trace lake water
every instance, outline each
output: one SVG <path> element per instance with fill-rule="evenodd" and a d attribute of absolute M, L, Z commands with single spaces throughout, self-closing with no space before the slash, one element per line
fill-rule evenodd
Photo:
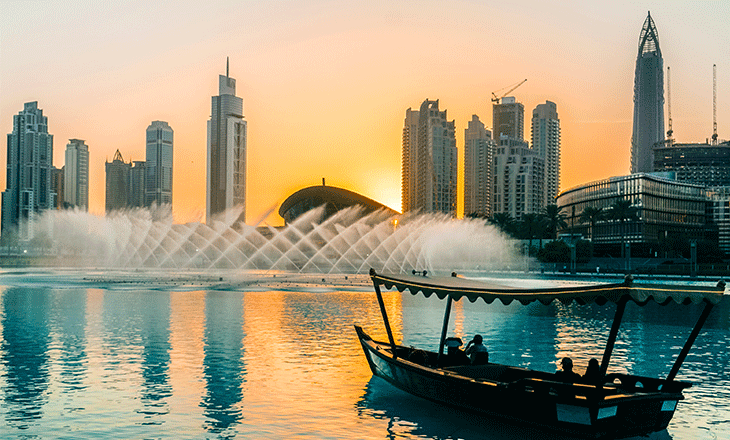
<path fill-rule="evenodd" d="M 0 340 L 0 437 L 25 439 L 260 438 L 362 439 L 425 438 L 501 439 L 550 438 L 528 429 L 479 418 L 408 395 L 371 375 L 352 326 L 359 323 L 376 339 L 387 339 L 373 289 L 354 285 L 346 290 L 330 291 L 323 286 L 266 290 L 265 286 L 233 290 L 175 289 L 174 282 L 166 286 L 78 283 L 64 281 L 70 277 L 37 277 L 29 281 L 17 274 L 0 274 Z M 490 350 L 490 361 L 554 372 L 559 359 L 569 354 L 582 374 L 589 357 L 601 357 L 615 306 L 509 305 L 455 302 L 449 334 L 466 339 L 481 332 Z M 693 382 L 667 431 L 651 436 L 656 439 L 730 439 L 730 328 L 726 308 L 715 309 L 677 378 Z M 611 371 L 665 377 L 701 309 L 651 306 L 641 308 L 630 303 L 612 360 Z M 437 348 L 444 303 L 394 291 L 385 293 L 385 301 L 397 341 L 420 347 Z"/>

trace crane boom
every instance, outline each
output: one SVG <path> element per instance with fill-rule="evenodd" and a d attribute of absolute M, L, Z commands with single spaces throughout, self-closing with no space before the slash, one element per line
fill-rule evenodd
<path fill-rule="evenodd" d="M 667 70 L 667 93 L 668 97 L 667 101 L 668 115 L 668 123 L 667 138 L 672 140 L 673 131 L 672 127 L 671 106 L 671 85 L 670 68 L 668 65 Z"/>
<path fill-rule="evenodd" d="M 502 96 L 497 96 L 496 93 L 502 90 L 505 88 L 492 92 L 492 99 L 491 99 L 493 103 L 499 104 L 502 98 L 503 98 L 509 94 L 528 80 L 524 79 L 513 86 L 506 92 L 502 94 L 500 95 Z"/>

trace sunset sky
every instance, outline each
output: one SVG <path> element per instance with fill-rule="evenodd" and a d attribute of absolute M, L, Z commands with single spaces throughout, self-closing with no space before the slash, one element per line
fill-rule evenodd
<path fill-rule="evenodd" d="M 126 160 L 145 160 L 144 132 L 152 120 L 168 121 L 174 132 L 173 210 L 177 222 L 202 220 L 205 210 L 206 122 L 210 116 L 212 95 L 218 94 L 218 74 L 225 74 L 227 55 L 248 124 L 247 223 L 283 224 L 276 211 L 280 203 L 295 190 L 322 183 L 354 190 L 400 211 L 401 137 L 406 108 L 417 108 L 424 99 L 437 99 L 456 124 L 460 163 L 459 192 L 463 193 L 463 135 L 473 113 L 491 128 L 491 93 L 528 78 L 513 94 L 525 106 L 527 139 L 531 110 L 547 100 L 557 103 L 562 133 L 561 189 L 629 172 L 634 70 L 640 31 L 649 10 L 656 24 L 665 65 L 671 67 L 673 129 L 677 142 L 703 142 L 712 135 L 712 65 L 717 63 L 717 124 L 720 139 L 730 139 L 730 1 L 511 1 L 200 1 L 0 1 L 0 133 L 12 132 L 12 118 L 28 101 L 38 101 L 54 137 L 54 166 L 62 167 L 68 138 L 85 139 L 90 151 L 90 212 L 103 216 L 105 197 L 105 164 L 118 148 Z M 0 159 L 6 165 L 6 148 L 1 148 Z M 0 187 L 5 189 L 5 169 L 3 165 Z M 459 194 L 458 213 L 464 208 Z"/>

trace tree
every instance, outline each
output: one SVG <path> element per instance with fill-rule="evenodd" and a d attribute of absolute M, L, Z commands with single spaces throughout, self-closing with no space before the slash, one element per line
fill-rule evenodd
<path fill-rule="evenodd" d="M 544 221 L 548 232 L 553 240 L 557 239 L 557 230 L 566 228 L 567 226 L 566 218 L 567 218 L 566 214 L 560 211 L 563 209 L 554 204 L 546 206 L 543 212 Z"/>
<path fill-rule="evenodd" d="M 487 219 L 489 223 L 495 226 L 503 232 L 510 235 L 514 235 L 515 229 L 515 222 L 509 213 L 503 212 L 493 214 L 491 218 Z"/>
<path fill-rule="evenodd" d="M 520 238 L 529 240 L 529 246 L 532 247 L 532 239 L 536 238 L 541 235 L 544 227 L 544 222 L 542 216 L 538 214 L 534 214 L 524 214 L 521 221 L 519 223 L 519 234 Z"/>
<path fill-rule="evenodd" d="M 606 213 L 602 207 L 600 208 L 592 206 L 587 206 L 582 212 L 580 218 L 581 222 L 586 222 L 590 224 L 590 236 L 592 242 L 595 224 L 600 221 L 604 218 Z"/>

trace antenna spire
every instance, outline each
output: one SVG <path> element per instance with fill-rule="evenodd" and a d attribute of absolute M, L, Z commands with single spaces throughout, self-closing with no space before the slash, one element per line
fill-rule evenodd
<path fill-rule="evenodd" d="M 227 55 L 226 66 L 226 77 L 229 77 L 229 58 Z"/>

